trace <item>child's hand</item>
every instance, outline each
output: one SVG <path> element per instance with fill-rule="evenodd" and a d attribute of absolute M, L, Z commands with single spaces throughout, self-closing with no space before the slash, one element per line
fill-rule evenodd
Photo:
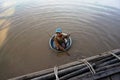
<path fill-rule="evenodd" d="M 61 45 L 60 50 L 65 51 L 65 50 Z"/>

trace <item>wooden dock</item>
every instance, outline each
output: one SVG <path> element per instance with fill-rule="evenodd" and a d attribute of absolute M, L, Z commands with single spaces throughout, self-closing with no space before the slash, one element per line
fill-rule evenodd
<path fill-rule="evenodd" d="M 66 64 L 65 65 L 57 66 L 53 68 L 48 69 L 36 72 L 28 74 L 13 78 L 9 79 L 10 80 L 120 80 L 120 49 L 117 49 L 113 50 L 99 54 L 99 55 L 94 56 L 83 59 L 81 59 L 77 61 Z"/>

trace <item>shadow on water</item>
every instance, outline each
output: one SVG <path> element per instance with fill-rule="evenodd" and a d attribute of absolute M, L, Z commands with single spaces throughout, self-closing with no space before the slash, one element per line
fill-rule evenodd
<path fill-rule="evenodd" d="M 34 2 L 29 0 L 22 0 L 20 1 L 16 0 L 16 2 L 12 1 L 8 2 L 6 1 L 1 1 L 0 12 L 0 75 L 1 79 L 7 79 L 13 77 L 19 76 L 24 74 L 29 73 L 48 68 L 74 61 L 80 58 L 92 56 L 112 49 L 120 48 L 120 34 L 119 36 L 120 30 L 120 23 L 119 25 L 120 19 L 119 20 L 120 13 L 120 9 L 105 4 L 104 2 L 104 6 L 100 1 L 93 3 L 89 2 L 89 3 L 83 1 L 77 0 L 64 1 L 62 0 L 35 0 Z M 71 35 L 73 42 L 71 49 L 67 52 L 71 55 L 70 56 L 66 55 L 67 54 L 63 53 L 57 56 L 57 53 L 53 52 L 49 47 L 49 41 L 50 35 L 49 37 L 48 32 L 51 36 L 59 25 L 63 30 L 63 32 L 71 33 Z"/>

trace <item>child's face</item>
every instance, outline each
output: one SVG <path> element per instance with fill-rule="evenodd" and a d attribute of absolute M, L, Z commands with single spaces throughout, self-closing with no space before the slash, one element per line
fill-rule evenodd
<path fill-rule="evenodd" d="M 62 35 L 62 33 L 58 32 L 56 33 L 58 37 L 61 37 Z"/>

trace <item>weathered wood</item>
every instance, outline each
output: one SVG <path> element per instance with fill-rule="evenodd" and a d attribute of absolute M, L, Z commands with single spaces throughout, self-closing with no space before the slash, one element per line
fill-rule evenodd
<path fill-rule="evenodd" d="M 110 52 L 111 54 L 111 51 L 117 55 L 120 55 L 120 49 L 116 49 L 114 50 L 113 50 L 99 54 L 98 55 L 86 58 L 87 60 L 87 61 L 91 62 L 95 62 L 103 59 L 111 56 Z"/>
<path fill-rule="evenodd" d="M 91 76 L 92 77 L 86 77 L 88 76 L 84 77 L 80 78 L 82 77 L 78 78 L 80 77 L 75 77 L 67 80 L 93 80 L 95 79 Z M 97 80 L 112 80 L 108 77 L 105 78 L 99 79 Z"/>
<path fill-rule="evenodd" d="M 120 80 L 120 72 L 117 74 L 111 75 L 111 80 Z"/>
<path fill-rule="evenodd" d="M 110 60 L 106 62 L 99 64 L 98 67 L 100 67 L 104 66 L 109 65 L 120 62 L 118 59 L 114 59 Z"/>
<path fill-rule="evenodd" d="M 111 56 L 104 58 L 104 57 L 100 60 L 93 62 L 97 64 L 95 65 L 97 65 L 101 64 L 110 60 L 115 59 L 115 57 L 111 55 Z"/>
<path fill-rule="evenodd" d="M 84 64 L 80 64 L 82 65 L 79 65 L 65 69 L 61 70 L 59 70 L 58 74 L 60 77 L 70 73 L 81 69 L 85 67 L 87 65 Z"/>
<path fill-rule="evenodd" d="M 74 80 L 75 77 L 75 80 L 78 79 L 86 79 L 90 80 L 88 79 L 92 80 L 90 79 L 96 76 L 95 75 L 99 73 L 103 71 L 109 70 L 116 67 L 120 66 L 120 63 L 115 63 L 117 64 L 109 65 L 96 69 L 96 74 L 94 75 L 93 75 L 89 72 L 76 76 L 70 79 L 70 80 Z M 109 76 L 109 72 L 108 74 L 105 76 Z M 102 79 L 101 78 L 101 80 L 102 80 Z"/>
<path fill-rule="evenodd" d="M 120 80 L 120 66 L 118 67 L 116 67 L 108 70 L 102 71 L 98 73 L 97 73 L 94 75 L 87 75 L 89 74 L 82 76 L 76 76 L 72 78 L 68 79 L 71 80 Z M 110 78 L 111 74 L 112 76 L 113 74 L 115 75 Z"/>
<path fill-rule="evenodd" d="M 111 54 L 115 57 L 120 60 L 120 57 L 114 53 L 113 52 L 109 53 Z"/>
<path fill-rule="evenodd" d="M 89 71 L 89 68 L 88 67 L 84 67 L 84 68 L 78 70 L 71 73 L 67 74 L 59 79 L 61 80 L 65 80 L 71 76 L 79 75 L 77 74 L 79 73 L 83 73 Z M 53 72 L 50 76 L 50 74 L 48 75 L 42 76 L 32 79 L 33 80 L 51 80 L 55 79 L 55 74 Z M 58 75 L 59 77 L 60 72 L 59 70 Z M 92 65 L 95 66 L 95 64 Z"/>
<path fill-rule="evenodd" d="M 109 77 L 104 77 L 106 78 L 98 79 L 99 80 L 111 80 L 111 78 Z"/>
<path fill-rule="evenodd" d="M 15 77 L 15 78 L 12 78 L 8 80 L 23 80 L 23 79 L 31 79 L 36 77 L 39 77 L 44 75 L 47 75 L 53 73 L 53 68 L 49 68 L 50 69 L 42 70 L 42 71 L 34 72 L 34 73 L 26 74 L 26 75 L 22 75 L 23 76 Z M 69 72 L 76 70 L 83 66 L 84 68 L 85 64 L 81 64 L 81 62 L 75 61 L 75 62 L 69 63 L 64 65 L 65 65 L 59 66 L 59 70 L 62 70 L 63 72 L 62 73 L 64 73 L 64 71 Z M 66 69 L 66 70 L 65 70 Z"/>
<path fill-rule="evenodd" d="M 79 79 L 83 79 L 84 80 L 84 79 L 88 79 L 89 80 L 90 79 L 91 80 L 91 78 L 93 78 L 93 75 L 89 72 L 84 74 L 81 74 L 72 78 L 70 80 L 74 80 L 74 79 L 77 80 L 77 79 L 79 80 Z M 101 67 L 101 68 L 96 69 L 96 73 L 102 72 L 101 71 L 104 71 L 116 67 L 120 66 L 120 63 L 117 63 L 112 65 L 108 65 L 109 66 Z M 88 76 L 90 76 L 88 77 Z M 85 77 L 85 78 L 84 78 Z M 86 77 L 87 77 L 87 78 Z M 101 80 L 102 80 L 102 79 Z"/>
<path fill-rule="evenodd" d="M 79 65 L 71 68 L 71 67 L 63 70 L 59 70 L 58 72 L 58 76 L 62 76 L 70 73 L 78 70 L 84 67 L 85 67 L 84 63 L 83 65 Z M 55 74 L 53 72 L 51 73 L 46 75 L 40 76 L 36 78 L 32 79 L 35 80 L 39 80 L 37 79 L 41 80 L 48 79 L 48 80 L 50 79 L 54 79 L 55 78 Z"/>
<path fill-rule="evenodd" d="M 87 72 L 83 74 L 78 75 L 67 80 L 85 80 L 83 79 L 88 80 L 91 79 L 90 80 L 92 79 L 93 80 L 93 77 L 91 77 L 92 73 L 90 72 L 91 71 Z M 88 79 L 88 78 L 89 78 L 90 79 Z"/>
<path fill-rule="evenodd" d="M 107 52 L 94 56 L 87 58 L 85 59 L 88 61 L 93 64 L 94 63 L 98 65 L 94 66 L 97 71 L 99 67 L 99 69 L 99 70 L 103 68 L 100 68 L 101 67 L 109 65 L 112 65 L 118 62 L 118 60 L 114 59 L 116 58 L 109 53 L 112 52 L 118 55 L 120 55 L 120 49 L 115 49 L 117 50 L 114 50 Z M 76 61 L 74 62 L 73 62 L 60 66 L 59 65 L 59 70 L 58 74 L 61 78 L 62 77 L 67 74 L 72 73 L 72 72 L 80 70 L 82 68 L 83 69 L 85 69 L 81 67 L 81 68 L 78 66 L 85 66 L 82 62 Z M 49 79 L 51 79 L 55 78 L 55 76 L 53 72 L 53 68 L 49 68 L 51 69 L 44 70 L 37 72 L 29 74 L 14 78 L 8 80 L 25 80 L 34 79 L 38 77 L 43 77 L 48 76 L 49 78 L 52 74 L 52 78 Z M 88 73 L 87 71 L 86 73 Z"/>
<path fill-rule="evenodd" d="M 97 64 L 95 65 L 99 64 L 98 65 L 105 62 L 109 61 L 116 58 L 117 57 L 112 56 L 114 55 L 108 55 L 110 56 L 105 57 L 107 56 L 103 57 L 102 58 L 102 59 L 97 61 L 93 61 Z M 120 52 L 116 52 L 118 53 L 114 53 L 119 56 L 120 56 Z M 110 52 L 109 51 L 109 53 L 110 53 Z"/>
<path fill-rule="evenodd" d="M 110 69 L 105 70 L 95 74 L 94 77 L 95 80 L 99 79 L 110 76 L 111 75 L 115 74 L 120 72 L 120 66 L 118 67 L 117 67 Z"/>
<path fill-rule="evenodd" d="M 86 77 L 83 78 L 75 77 L 73 78 L 67 79 L 69 80 L 95 80 L 91 77 L 88 77 L 90 78 Z"/>
<path fill-rule="evenodd" d="M 81 75 L 82 74 L 90 71 L 88 67 L 85 67 L 77 71 L 75 71 L 64 76 L 59 79 L 62 80 L 66 80 L 72 77 L 74 77 L 78 75 Z M 92 64 L 93 67 L 95 67 L 95 64 Z"/>
<path fill-rule="evenodd" d="M 114 67 L 120 66 L 120 62 L 115 64 L 114 64 L 101 67 L 96 69 L 96 73 L 97 72 L 103 71 Z"/>

